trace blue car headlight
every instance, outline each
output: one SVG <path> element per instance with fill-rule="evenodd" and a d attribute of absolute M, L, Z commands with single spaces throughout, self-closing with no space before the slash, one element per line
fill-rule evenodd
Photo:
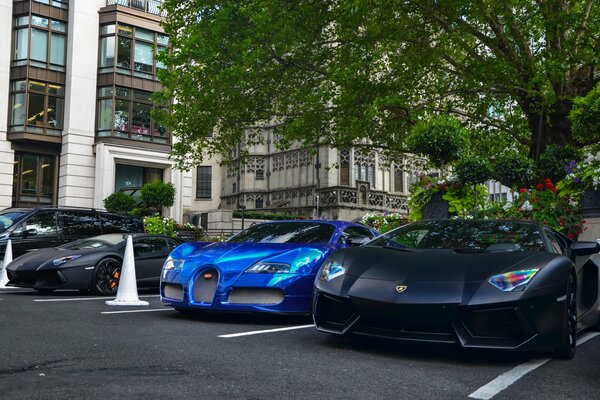
<path fill-rule="evenodd" d="M 79 258 L 82 255 L 69 255 L 71 256 L 67 256 L 61 257 L 52 261 L 54 266 L 59 266 Z"/>
<path fill-rule="evenodd" d="M 284 263 L 270 262 L 258 262 L 253 265 L 247 269 L 246 269 L 245 273 L 263 273 L 267 274 L 286 273 L 290 273 L 291 268 L 289 264 Z"/>
<path fill-rule="evenodd" d="M 181 270 L 183 267 L 185 260 L 181 259 L 174 259 L 170 256 L 168 256 L 163 265 L 163 270 Z"/>
<path fill-rule="evenodd" d="M 330 258 L 325 261 L 319 275 L 319 280 L 330 281 L 337 277 L 344 275 L 346 271 L 344 267 L 336 261 Z"/>
<path fill-rule="evenodd" d="M 502 291 L 512 291 L 517 288 L 522 287 L 531 281 L 532 277 L 533 278 L 541 268 L 531 268 L 533 269 L 518 270 L 496 275 L 489 278 L 487 281 Z"/>

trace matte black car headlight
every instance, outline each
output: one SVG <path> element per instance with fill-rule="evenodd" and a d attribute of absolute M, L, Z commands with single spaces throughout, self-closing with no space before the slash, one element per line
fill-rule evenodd
<path fill-rule="evenodd" d="M 318 279 L 324 281 L 330 281 L 340 276 L 344 275 L 346 271 L 344 267 L 336 261 L 330 258 L 325 261 L 322 268 Z"/>

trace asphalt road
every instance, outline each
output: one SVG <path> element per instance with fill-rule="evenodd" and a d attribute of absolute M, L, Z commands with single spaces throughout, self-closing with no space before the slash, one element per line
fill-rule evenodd
<path fill-rule="evenodd" d="M 467 399 L 471 398 L 518 399 L 600 399 L 600 334 L 583 333 L 574 361 L 551 360 L 545 355 L 482 351 L 465 351 L 449 346 L 404 344 L 383 341 L 343 340 L 315 331 L 311 319 L 236 315 L 187 316 L 162 306 L 157 294 L 150 292 L 140 292 L 141 299 L 149 301 L 149 307 L 110 307 L 103 303 L 107 299 L 67 292 L 43 295 L 33 291 L 0 290 L 0 399 L 266 399 Z"/>

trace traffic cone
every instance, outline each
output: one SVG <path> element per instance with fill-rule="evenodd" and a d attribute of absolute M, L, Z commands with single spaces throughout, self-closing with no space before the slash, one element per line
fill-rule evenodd
<path fill-rule="evenodd" d="M 105 305 L 116 306 L 146 306 L 150 304 L 148 302 L 139 300 L 137 291 L 137 287 L 134 256 L 133 251 L 133 245 L 132 236 L 128 234 L 126 241 L 126 245 L 123 262 L 116 298 L 113 300 L 105 301 Z"/>
<path fill-rule="evenodd" d="M 5 252 L 4 258 L 0 270 L 0 288 L 7 288 L 6 284 L 7 284 L 9 280 L 7 274 L 6 270 L 6 266 L 13 260 L 12 251 L 12 244 L 10 238 L 7 242 Z"/>

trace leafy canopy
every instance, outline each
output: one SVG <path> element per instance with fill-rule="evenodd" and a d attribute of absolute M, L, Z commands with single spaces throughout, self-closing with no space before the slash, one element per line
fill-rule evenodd
<path fill-rule="evenodd" d="M 281 148 L 297 142 L 305 146 L 327 145 L 335 147 L 374 146 L 392 154 L 405 151 L 404 138 L 414 124 L 438 114 L 454 114 L 471 130 L 477 153 L 491 155 L 509 147 L 536 158 L 548 144 L 566 145 L 574 142 L 569 116 L 575 97 L 587 95 L 599 79 L 600 2 L 592 0 L 302 0 L 198 0 L 192 1 L 166 0 L 163 7 L 167 14 L 164 27 L 173 49 L 170 53 L 163 52 L 158 58 L 170 68 L 158 74 L 164 89 L 156 100 L 176 99 L 169 115 L 156 116 L 179 137 L 171 155 L 180 167 L 189 167 L 210 155 L 230 155 L 232 149 L 262 141 L 260 126 L 272 128 L 281 138 Z M 580 135 L 580 146 L 589 141 Z"/>

